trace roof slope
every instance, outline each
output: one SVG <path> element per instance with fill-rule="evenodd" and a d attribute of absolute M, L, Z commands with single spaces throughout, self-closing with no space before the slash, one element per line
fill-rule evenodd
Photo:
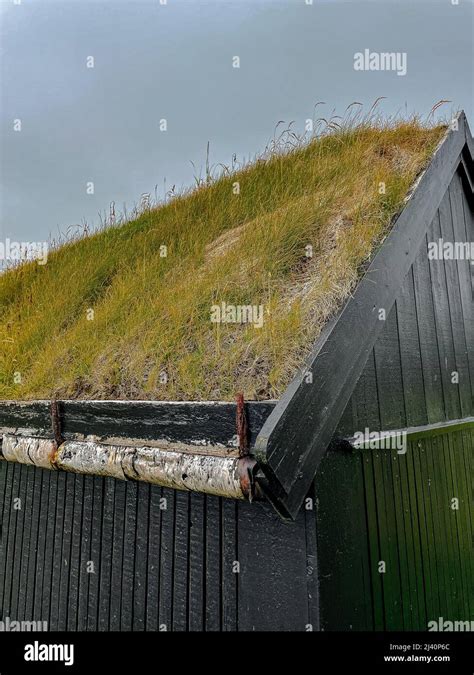
<path fill-rule="evenodd" d="M 3 319 L 0 329 L 0 398 L 21 400 L 51 398 L 186 400 L 233 400 L 237 391 L 243 391 L 247 400 L 279 398 L 304 361 L 325 324 L 351 293 L 373 251 L 387 233 L 393 216 L 399 210 L 408 189 L 432 153 L 444 131 L 442 127 L 428 128 L 415 121 L 341 128 L 294 150 L 276 153 L 154 209 L 147 209 L 132 221 L 68 243 L 50 253 L 47 264 L 27 263 L 0 275 L 0 308 Z M 254 308 L 249 322 L 240 322 L 231 312 L 245 305 Z M 228 321 L 214 322 L 222 308 L 224 303 Z"/>
<path fill-rule="evenodd" d="M 254 450 L 263 470 L 258 479 L 261 486 L 276 508 L 285 516 L 295 517 L 314 477 L 320 460 L 332 439 L 345 408 L 374 345 L 384 326 L 378 310 L 383 309 L 387 317 L 399 294 L 406 276 L 419 252 L 431 223 L 456 171 L 460 172 L 466 195 L 472 205 L 474 168 L 472 137 L 463 112 L 441 143 L 391 230 L 347 303 L 326 327 L 315 344 L 306 369 L 299 373 L 285 392 L 264 424 L 257 438 Z"/>

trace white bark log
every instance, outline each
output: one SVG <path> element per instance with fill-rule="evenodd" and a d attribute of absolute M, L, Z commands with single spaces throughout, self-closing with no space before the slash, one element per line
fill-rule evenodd
<path fill-rule="evenodd" d="M 226 457 L 213 454 L 206 455 L 202 454 L 157 447 L 113 445 L 97 443 L 93 441 L 66 441 L 57 448 L 54 441 L 47 439 L 3 434 L 1 455 L 8 461 L 13 461 L 50 469 L 56 469 L 85 474 L 108 476 L 123 480 L 132 479 L 176 489 L 193 491 L 238 499 L 247 499 L 246 488 L 242 488 L 241 475 L 245 471 L 249 460 L 233 456 Z"/>

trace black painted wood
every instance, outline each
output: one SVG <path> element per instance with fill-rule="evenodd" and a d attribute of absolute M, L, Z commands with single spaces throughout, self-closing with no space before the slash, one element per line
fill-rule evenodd
<path fill-rule="evenodd" d="M 420 426 L 428 423 L 428 418 L 425 397 L 422 358 L 421 353 L 420 336 L 418 328 L 418 320 L 415 296 L 413 265 L 405 280 L 396 304 L 401 376 L 407 426 Z"/>
<path fill-rule="evenodd" d="M 149 517 L 149 524 L 147 536 L 148 541 L 147 546 L 147 557 L 146 561 L 147 569 L 147 593 L 145 618 L 145 629 L 149 631 L 157 631 L 159 624 L 159 607 L 160 589 L 161 539 L 162 513 L 161 506 L 163 497 L 162 490 L 157 487 L 150 487 L 148 503 Z M 135 614 L 138 615 L 138 607 Z"/>
<path fill-rule="evenodd" d="M 102 487 L 102 502 L 101 517 L 102 529 L 100 555 L 100 581 L 98 599 L 98 631 L 109 631 L 110 619 L 111 584 L 113 543 L 114 533 L 115 488 L 116 481 L 110 478 L 104 480 Z"/>
<path fill-rule="evenodd" d="M 104 479 L 100 477 L 94 477 L 93 484 L 93 500 L 91 530 L 91 539 L 90 558 L 93 565 L 93 572 L 91 572 L 89 580 L 89 597 L 87 623 L 88 630 L 98 630 L 99 600 L 101 565 L 101 558 L 100 553 L 103 534 L 102 527 L 102 509 L 104 486 Z"/>
<path fill-rule="evenodd" d="M 97 477 L 66 474 L 0 462 L 0 516 L 9 521 L 0 551 L 1 598 L 10 598 L 14 583 L 23 592 L 21 616 L 25 620 L 46 620 L 58 630 L 145 630 L 189 631 L 316 630 L 319 621 L 314 511 L 303 512 L 294 524 L 284 523 L 267 503 L 253 504 L 161 489 L 156 486 L 128 483 Z M 23 491 L 23 484 L 26 490 L 33 488 L 28 503 L 39 515 L 31 521 L 31 536 L 26 546 L 27 513 L 13 535 L 10 506 L 15 495 Z M 19 619 L 14 605 L 9 601 L 1 607 L 0 618 Z M 13 566 L 7 559 L 8 545 L 17 538 L 18 544 L 12 548 L 18 558 Z M 94 572 L 87 572 L 87 561 L 94 562 Z M 39 556 L 34 555 L 37 543 Z"/>
<path fill-rule="evenodd" d="M 251 631 L 276 630 L 308 631 L 314 628 L 314 597 L 309 598 L 310 591 L 315 591 L 312 577 L 308 574 L 306 517 L 302 511 L 294 523 L 284 523 L 262 503 L 251 506 L 242 502 L 238 506 L 238 552 L 237 559 L 239 563 L 238 584 L 238 623 L 240 630 Z M 309 536 L 312 535 L 315 524 L 314 518 L 309 525 Z M 309 599 L 312 605 L 311 620 L 309 610 Z M 256 531 L 255 525 L 257 521 L 260 525 Z M 312 573 L 316 574 L 317 570 L 313 568 Z"/>
<path fill-rule="evenodd" d="M 148 521 L 150 516 L 150 486 L 145 483 L 137 493 L 137 509 L 136 536 L 135 542 L 136 552 L 133 582 L 133 622 L 132 629 L 135 631 L 144 631 L 146 622 L 148 591 L 147 586 L 147 571 L 148 549 L 149 525 Z M 142 608 L 146 608 L 144 612 Z"/>
<path fill-rule="evenodd" d="M 164 440 L 187 443 L 202 442 L 229 445 L 235 441 L 236 431 L 236 403 L 175 403 L 144 401 L 63 401 L 59 403 L 62 435 L 67 440 L 74 439 L 81 435 L 92 435 L 104 438 L 109 437 L 135 438 L 145 440 Z M 40 435 L 52 436 L 50 412 L 50 401 L 23 402 L 0 402 L 0 428 L 12 428 L 29 429 Z M 274 401 L 248 402 L 246 408 L 251 443 L 253 443 L 264 422 L 274 408 Z"/>
<path fill-rule="evenodd" d="M 190 497 L 190 518 L 189 525 L 190 529 L 189 542 L 189 615 L 188 631 L 202 632 L 204 628 L 205 613 L 204 586 L 205 564 L 205 548 L 202 544 L 205 540 L 205 496 L 191 492 Z"/>
<path fill-rule="evenodd" d="M 438 346 L 441 368 L 441 379 L 444 397 L 445 415 L 446 420 L 458 419 L 462 416 L 461 411 L 459 393 L 459 386 L 452 381 L 453 375 L 457 368 L 454 349 L 453 330 L 448 297 L 444 260 L 430 260 L 431 281 L 435 312 L 435 322 L 438 341 Z M 433 221 L 428 231 L 428 241 L 438 241 L 442 235 L 440 223 L 441 215 L 439 211 L 437 216 Z M 445 211 L 442 218 L 446 217 Z M 443 201 L 447 198 L 445 194 Z"/>
<path fill-rule="evenodd" d="M 465 146 L 466 120 L 461 115 L 459 131 L 451 131 L 431 162 L 418 185 L 352 296 L 341 312 L 325 330 L 315 345 L 307 370 L 313 373 L 313 385 L 308 384 L 302 372 L 291 384 L 265 423 L 257 439 L 255 450 L 265 475 L 258 476 L 263 489 L 283 515 L 295 517 L 313 478 L 322 455 L 327 448 L 375 343 L 382 330 L 383 324 L 379 319 L 379 310 L 383 309 L 388 315 L 401 291 L 405 280 L 425 239 L 427 230 L 434 217 L 461 160 L 461 154 Z M 447 293 L 445 279 L 435 273 L 432 287 L 438 315 L 438 325 L 443 351 L 442 357 L 450 359 L 450 349 L 445 322 L 444 297 Z M 403 403 L 403 393 L 398 383 L 398 409 Z M 454 404 L 449 409 L 449 415 L 456 417 Z M 389 413 L 388 406 L 384 411 L 386 417 Z M 445 375 L 447 370 L 443 360 Z"/>
<path fill-rule="evenodd" d="M 52 566 L 51 587 L 50 593 L 51 597 L 49 621 L 50 630 L 56 630 L 59 622 L 59 601 L 61 589 L 61 576 L 63 560 L 62 556 L 63 548 L 63 538 L 65 533 L 70 525 L 65 522 L 65 506 L 67 479 L 67 474 L 59 473 L 57 479 L 57 489 L 56 510 L 55 517 L 57 525 L 54 529 L 54 536 Z"/>
<path fill-rule="evenodd" d="M 205 547 L 204 583 L 205 591 L 205 627 L 206 631 L 220 631 L 222 627 L 222 617 L 220 596 L 221 580 L 221 569 L 222 563 L 220 554 L 222 533 L 220 525 L 220 515 L 222 502 L 216 497 L 205 495 L 205 531 L 204 535 Z"/>

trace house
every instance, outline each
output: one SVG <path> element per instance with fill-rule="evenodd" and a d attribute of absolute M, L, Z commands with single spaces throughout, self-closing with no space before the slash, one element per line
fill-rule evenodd
<path fill-rule="evenodd" d="M 474 266 L 468 255 L 474 239 L 473 186 L 473 140 L 462 112 L 453 122 L 405 200 L 405 204 L 347 300 L 320 332 L 306 361 L 278 400 L 223 402 L 72 400 L 0 403 L 1 477 L 0 620 L 48 621 L 49 630 L 243 631 L 276 630 L 427 630 L 432 621 L 472 621 L 474 616 L 473 557 L 474 369 Z M 440 251 L 447 242 L 458 255 L 433 255 L 433 242 Z"/>

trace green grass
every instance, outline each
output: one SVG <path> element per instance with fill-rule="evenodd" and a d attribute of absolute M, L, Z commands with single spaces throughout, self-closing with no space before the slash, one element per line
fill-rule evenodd
<path fill-rule="evenodd" d="M 51 252 L 45 267 L 31 261 L 0 274 L 0 345 L 0 399 L 71 398 L 141 398 L 163 400 L 228 400 L 241 390 L 248 400 L 278 397 L 292 378 L 324 324 L 349 295 L 367 261 L 385 234 L 405 195 L 444 133 L 444 126 L 430 127 L 414 120 L 345 124 L 307 143 L 285 150 L 280 147 L 235 173 L 230 172 L 156 208 L 148 209 L 129 222 L 65 243 Z M 233 305 L 264 305 L 264 323 L 260 329 L 251 324 L 212 323 L 211 306 L 223 302 Z M 238 181 L 241 194 L 233 194 Z M 379 189 L 381 181 L 385 184 L 385 195 Z M 166 258 L 159 254 L 167 246 Z"/>

